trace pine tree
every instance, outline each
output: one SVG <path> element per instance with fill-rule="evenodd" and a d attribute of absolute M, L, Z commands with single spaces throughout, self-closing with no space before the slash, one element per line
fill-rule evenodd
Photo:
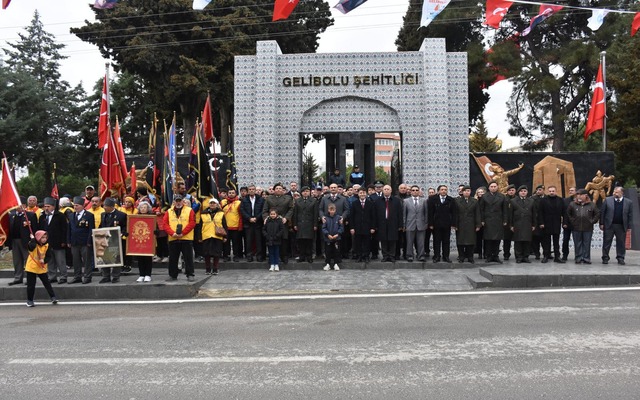
<path fill-rule="evenodd" d="M 469 138 L 469 147 L 471 152 L 497 152 L 501 150 L 501 145 L 497 141 L 497 136 L 494 138 L 490 138 L 488 135 L 488 131 L 483 117 L 480 117 L 477 123 L 476 122 L 475 132 L 472 133 Z"/>
<path fill-rule="evenodd" d="M 114 70 L 137 74 L 160 109 L 168 110 L 170 114 L 158 115 L 159 119 L 170 118 L 172 110 L 176 110 L 184 128 L 184 143 L 189 143 L 196 119 L 200 117 L 208 91 L 211 95 L 216 135 L 221 135 L 222 152 L 229 150 L 227 136 L 232 120 L 234 56 L 255 54 L 257 40 L 277 40 L 284 53 L 314 52 L 318 44 L 318 35 L 333 23 L 327 2 L 320 0 L 300 2 L 291 16 L 285 21 L 271 22 L 273 3 L 255 0 L 217 0 L 201 11 L 192 9 L 192 0 L 149 1 L 145 0 L 122 0 L 111 10 L 94 9 L 97 21 L 70 30 L 82 40 L 97 45 L 104 57 L 115 61 Z"/>
<path fill-rule="evenodd" d="M 45 191 L 49 192 L 51 188 L 51 171 L 54 160 L 58 162 L 62 174 L 64 169 L 71 161 L 68 157 L 73 139 L 70 132 L 79 130 L 78 118 L 81 111 L 81 103 L 85 93 L 80 86 L 72 88 L 67 81 L 62 80 L 59 71 L 59 62 L 65 58 L 59 52 L 65 45 L 56 43 L 52 34 L 45 31 L 37 10 L 25 33 L 18 33 L 19 39 L 16 43 L 8 43 L 10 49 L 5 49 L 8 79 L 16 79 L 21 85 L 2 88 L 6 94 L 14 99 L 11 104 L 11 110 L 21 126 L 14 131 L 0 130 L 0 138 L 3 143 L 12 142 L 14 146 L 12 155 L 17 163 L 41 170 L 44 175 Z"/>

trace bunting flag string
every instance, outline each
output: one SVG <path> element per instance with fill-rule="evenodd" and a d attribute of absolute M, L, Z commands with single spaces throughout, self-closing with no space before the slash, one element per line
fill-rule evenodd
<path fill-rule="evenodd" d="M 640 12 L 625 10 L 617 10 L 601 8 L 594 8 L 565 5 L 561 6 L 553 4 L 534 1 L 522 0 L 487 0 L 485 10 L 485 25 L 498 29 L 500 23 L 505 16 L 513 3 L 535 5 L 540 5 L 540 12 L 531 20 L 531 25 L 522 32 L 522 36 L 526 36 L 534 28 L 543 21 L 562 9 L 566 9 L 587 10 L 592 12 L 592 17 L 590 17 L 588 27 L 594 31 L 600 28 L 605 18 L 609 13 L 626 14 L 635 14 L 630 35 L 634 36 L 637 31 L 640 27 Z"/>
<path fill-rule="evenodd" d="M 2 9 L 6 9 L 9 5 L 11 1 L 12 0 L 2 0 Z"/>

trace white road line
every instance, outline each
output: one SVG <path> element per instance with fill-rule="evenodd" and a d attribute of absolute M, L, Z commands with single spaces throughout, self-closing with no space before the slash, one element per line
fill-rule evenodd
<path fill-rule="evenodd" d="M 79 301 L 62 301 L 54 307 L 69 305 L 146 305 L 169 304 L 204 303 L 263 301 L 319 300 L 342 299 L 391 298 L 418 297 L 476 296 L 503 295 L 516 294 L 520 295 L 566 293 L 614 292 L 640 291 L 640 286 L 626 286 L 624 287 L 599 287 L 577 288 L 557 288 L 475 291 L 433 292 L 387 293 L 367 293 L 333 294 L 293 295 L 276 295 L 233 297 L 211 298 L 172 299 L 164 300 L 101 300 Z M 0 303 L 0 307 L 17 306 L 25 307 L 25 302 Z M 36 298 L 36 305 L 49 304 L 45 301 L 39 302 Z"/>
<path fill-rule="evenodd" d="M 322 363 L 327 361 L 326 357 L 318 356 L 274 356 L 272 357 L 201 357 L 197 358 L 191 357 L 184 357 L 176 358 L 172 357 L 152 358 L 52 358 L 30 359 L 11 359 L 8 364 L 37 365 L 82 364 L 102 364 L 111 365 L 134 364 L 162 364 L 219 363 L 262 363 L 269 364 L 318 362 Z"/>

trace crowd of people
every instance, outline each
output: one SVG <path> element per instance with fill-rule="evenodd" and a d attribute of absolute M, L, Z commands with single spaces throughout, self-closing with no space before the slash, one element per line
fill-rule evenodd
<path fill-rule="evenodd" d="M 46 197 L 40 207 L 34 195 L 24 201 L 22 206 L 10 213 L 9 237 L 6 242 L 12 252 L 15 275 L 10 285 L 21 284 L 26 274 L 28 287 L 28 301 L 33 305 L 33 291 L 37 274 L 55 301 L 51 283 L 71 284 L 91 282 L 95 265 L 93 229 L 107 227 L 120 227 L 123 249 L 128 238 L 127 215 L 138 214 L 156 215 L 156 255 L 134 256 L 125 254 L 122 267 L 101 268 L 101 283 L 118 283 L 123 268 L 127 273 L 137 263 L 140 283 L 150 282 L 153 262 L 168 263 L 168 281 L 175 281 L 182 270 L 190 282 L 194 280 L 194 261 L 204 262 L 206 274 L 218 274 L 221 262 L 263 262 L 268 259 L 269 271 L 278 271 L 293 258 L 298 262 L 312 263 L 315 258 L 324 258 L 324 270 L 339 270 L 343 260 L 393 262 L 397 260 L 451 262 L 451 236 L 454 231 L 457 248 L 457 261 L 474 263 L 478 259 L 498 263 L 509 260 L 513 253 L 516 263 L 531 263 L 530 256 L 542 262 L 565 263 L 569 257 L 569 242 L 573 238 L 576 264 L 591 264 L 591 238 L 595 223 L 604 231 L 602 262 L 607 265 L 612 244 L 616 239 L 616 259 L 619 264 L 625 264 L 625 237 L 632 224 L 632 205 L 619 186 L 597 208 L 585 189 L 570 188 L 568 198 L 559 197 L 557 187 L 539 185 L 530 197 L 528 187 L 509 185 L 506 194 L 499 193 L 496 181 L 476 190 L 474 197 L 470 186 L 460 185 L 456 194 L 452 197 L 446 184 L 425 191 L 416 185 L 399 184 L 395 195 L 391 186 L 380 181 L 366 186 L 356 183 L 346 187 L 337 170 L 329 180 L 329 186 L 299 187 L 297 182 L 290 182 L 289 187 L 279 183 L 267 189 L 251 185 L 238 190 L 219 188 L 219 197 L 201 201 L 186 191 L 184 183 L 178 182 L 171 206 L 165 209 L 159 207 L 155 197 L 143 188 L 121 201 L 109 197 L 103 202 L 92 186 L 87 186 L 83 196 L 66 196 L 58 200 Z"/>

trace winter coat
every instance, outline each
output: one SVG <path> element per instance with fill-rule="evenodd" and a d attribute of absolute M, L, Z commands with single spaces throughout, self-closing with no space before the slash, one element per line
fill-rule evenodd
<path fill-rule="evenodd" d="M 516 197 L 511 200 L 511 214 L 510 219 L 513 230 L 513 235 L 512 239 L 514 242 L 521 241 L 531 241 L 533 237 L 533 228 L 536 226 L 537 220 L 535 200 L 530 197 L 523 199 L 519 197 Z"/>
<path fill-rule="evenodd" d="M 314 239 L 315 235 L 314 229 L 318 218 L 318 208 L 316 204 L 316 199 L 312 197 L 305 199 L 302 197 L 295 201 L 293 217 L 293 225 L 297 230 L 296 239 Z"/>
<path fill-rule="evenodd" d="M 599 221 L 600 213 L 597 207 L 593 202 L 583 203 L 578 203 L 574 201 L 570 203 L 567 212 L 568 218 L 571 223 L 573 231 L 585 232 L 589 231 L 593 231 L 593 225 Z"/>
<path fill-rule="evenodd" d="M 267 246 L 281 245 L 283 237 L 286 231 L 286 230 L 281 217 L 273 219 L 269 217 L 265 222 L 263 228 L 263 234 L 265 237 Z"/>
<path fill-rule="evenodd" d="M 293 216 L 294 203 L 292 197 L 287 195 L 278 196 L 274 195 L 270 195 L 264 202 L 262 213 L 263 220 L 269 219 L 269 211 L 271 208 L 275 208 L 279 216 L 287 219 L 287 225 L 289 224 Z M 288 231 L 287 227 L 283 227 L 285 228 L 283 234 L 282 239 L 288 239 Z"/>
<path fill-rule="evenodd" d="M 341 216 L 336 213 L 333 216 L 329 215 L 325 215 L 325 222 L 323 223 L 322 230 L 323 235 L 325 243 L 331 243 L 335 242 L 340 241 L 344 230 L 343 226 L 340 222 Z M 337 235 L 339 236 L 335 239 L 329 239 L 328 236 L 331 235 Z"/>
<path fill-rule="evenodd" d="M 545 196 L 538 201 L 538 225 L 544 225 L 543 234 L 558 234 L 561 232 L 565 210 L 565 205 L 563 199 L 557 196 Z"/>
<path fill-rule="evenodd" d="M 457 227 L 456 234 L 456 241 L 457 245 L 476 245 L 476 229 L 481 227 L 480 211 L 478 201 L 474 198 L 470 198 L 467 202 L 463 197 L 459 197 L 456 199 L 457 211 L 457 220 L 455 226 Z"/>
<path fill-rule="evenodd" d="M 504 237 L 504 227 L 508 220 L 508 209 L 507 200 L 503 194 L 499 193 L 492 194 L 491 192 L 488 192 L 483 195 L 479 201 L 481 220 L 483 224 L 483 240 L 502 240 Z"/>
<path fill-rule="evenodd" d="M 386 211 L 386 200 L 384 196 L 380 196 L 375 201 L 376 228 L 377 232 L 377 239 L 381 241 L 393 241 L 398 240 L 399 234 L 399 229 L 402 228 L 403 221 L 402 208 L 402 204 L 399 198 L 392 196 L 389 199 L 389 212 L 387 218 Z"/>

